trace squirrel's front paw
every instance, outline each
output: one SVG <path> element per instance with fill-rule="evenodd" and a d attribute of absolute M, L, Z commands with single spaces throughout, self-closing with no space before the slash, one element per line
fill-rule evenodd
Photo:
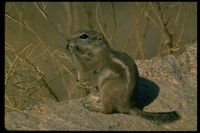
<path fill-rule="evenodd" d="M 94 111 L 93 106 L 91 103 L 87 102 L 82 104 L 84 105 L 83 106 L 89 110 L 92 111 Z"/>
<path fill-rule="evenodd" d="M 65 46 L 67 50 L 70 50 L 74 48 L 75 46 L 75 44 L 73 43 L 67 43 Z"/>

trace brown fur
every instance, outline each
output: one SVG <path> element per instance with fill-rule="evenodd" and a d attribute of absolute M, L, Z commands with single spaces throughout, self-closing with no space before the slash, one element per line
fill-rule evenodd
<path fill-rule="evenodd" d="M 102 34 L 94 31 L 90 31 L 84 30 L 86 31 L 79 31 L 75 33 L 72 39 L 68 40 L 67 45 L 66 43 L 66 48 L 72 59 L 81 71 L 86 72 L 90 72 L 92 76 L 96 75 L 97 79 L 96 83 L 97 83 L 99 89 L 101 104 L 96 106 L 94 103 L 85 103 L 84 105 L 88 110 L 104 113 L 112 113 L 116 112 L 134 114 L 159 123 L 164 122 L 170 122 L 178 119 L 179 115 L 175 112 L 153 113 L 148 113 L 136 108 L 135 99 L 135 93 L 137 86 L 139 76 L 137 67 L 133 59 L 128 55 L 124 53 L 111 49 L 104 38 Z M 161 117 L 165 115 L 165 118 Z"/>

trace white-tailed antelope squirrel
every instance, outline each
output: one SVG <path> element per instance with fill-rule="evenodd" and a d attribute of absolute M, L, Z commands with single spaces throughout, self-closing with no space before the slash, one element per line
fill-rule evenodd
<path fill-rule="evenodd" d="M 137 67 L 134 61 L 128 54 L 113 50 L 109 46 L 107 42 L 102 34 L 95 31 L 84 30 L 78 31 L 74 34 L 72 39 L 68 40 L 66 46 L 67 51 L 70 55 L 74 63 L 83 71 L 89 71 L 93 73 L 98 77 L 96 81 L 99 89 L 101 104 L 97 106 L 97 105 L 90 103 L 85 103 L 84 106 L 91 111 L 95 111 L 108 114 L 118 112 L 122 113 L 126 113 L 139 116 L 155 122 L 156 123 L 160 123 L 171 122 L 179 119 L 179 115 L 176 111 L 156 113 L 146 112 L 136 107 L 135 97 L 139 75 Z"/>

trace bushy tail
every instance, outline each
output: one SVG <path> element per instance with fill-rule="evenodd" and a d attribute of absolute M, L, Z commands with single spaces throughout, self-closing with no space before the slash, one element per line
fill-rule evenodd
<path fill-rule="evenodd" d="M 128 112 L 131 114 L 135 115 L 135 114 L 140 117 L 144 118 L 148 120 L 150 120 L 157 124 L 160 124 L 169 123 L 177 120 L 180 119 L 180 115 L 175 111 L 169 112 L 160 112 L 158 113 L 146 112 L 142 110 L 135 108 L 133 109 L 132 109 Z"/>

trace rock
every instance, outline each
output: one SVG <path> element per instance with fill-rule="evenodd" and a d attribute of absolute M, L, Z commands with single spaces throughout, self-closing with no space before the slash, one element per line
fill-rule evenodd
<path fill-rule="evenodd" d="M 164 57 L 154 58 L 150 60 L 137 60 L 136 62 L 140 73 L 138 97 L 137 98 L 138 107 L 142 108 L 144 111 L 157 112 L 163 112 L 176 110 L 181 115 L 181 119 L 172 123 L 160 125 L 153 124 L 152 122 L 137 116 L 116 113 L 114 114 L 103 114 L 89 111 L 82 106 L 83 98 L 58 102 L 52 99 L 46 99 L 29 110 L 21 111 L 15 111 L 5 114 L 5 128 L 8 130 L 62 130 L 69 131 L 67 130 L 82 131 L 107 131 L 111 130 L 114 131 L 118 130 L 122 131 L 180 131 L 178 130 L 187 131 L 192 131 L 197 130 L 197 44 L 192 45 L 188 46 L 187 51 L 178 56 L 171 55 Z"/>

